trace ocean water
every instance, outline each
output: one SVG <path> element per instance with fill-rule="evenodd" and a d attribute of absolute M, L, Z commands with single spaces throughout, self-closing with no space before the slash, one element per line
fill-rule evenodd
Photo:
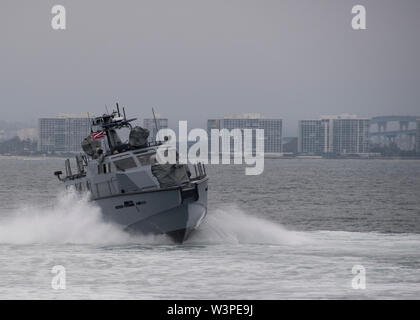
<path fill-rule="evenodd" d="M 259 176 L 245 176 L 244 166 L 209 166 L 209 213 L 198 231 L 183 245 L 174 244 L 167 237 L 131 237 L 115 226 L 102 222 L 100 209 L 83 197 L 65 191 L 52 173 L 63 168 L 63 159 L 0 158 L 0 299 L 11 299 L 237 299 L 420 299 L 420 161 L 362 160 L 318 160 L 312 159 L 266 160 L 264 173 Z M 58 265 L 65 267 L 66 289 L 52 289 L 52 268 Z M 363 266 L 365 273 L 365 289 L 354 289 L 352 268 L 356 265 Z"/>

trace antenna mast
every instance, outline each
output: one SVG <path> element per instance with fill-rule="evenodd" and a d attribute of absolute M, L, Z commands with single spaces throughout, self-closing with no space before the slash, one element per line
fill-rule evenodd
<path fill-rule="evenodd" d="M 156 132 L 155 138 L 154 136 L 155 141 L 156 143 L 156 138 L 158 130 L 158 126 L 154 110 L 153 106 L 152 109 L 152 110 L 154 121 Z"/>
<path fill-rule="evenodd" d="M 119 104 L 117 102 L 116 104 L 118 116 L 118 117 L 122 116 L 120 114 Z"/>
<path fill-rule="evenodd" d="M 92 121 L 90 118 L 90 114 L 88 111 L 87 114 L 90 130 L 90 133 L 93 134 Z"/>

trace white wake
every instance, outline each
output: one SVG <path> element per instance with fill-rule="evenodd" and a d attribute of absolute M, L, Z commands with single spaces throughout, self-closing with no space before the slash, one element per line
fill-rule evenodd
<path fill-rule="evenodd" d="M 285 229 L 282 225 L 247 213 L 235 206 L 231 205 L 220 209 L 210 210 L 205 220 L 188 243 L 217 243 L 221 244 L 225 243 L 232 244 L 300 244 L 306 242 L 307 238 L 300 232 L 296 232 Z"/>
<path fill-rule="evenodd" d="M 116 226 L 104 222 L 102 219 L 100 208 L 88 201 L 87 195 L 80 196 L 74 191 L 67 191 L 58 195 L 56 202 L 52 207 L 28 206 L 16 210 L 0 221 L 0 243 L 25 244 L 41 243 L 58 244 L 68 243 L 77 244 L 87 243 L 92 244 L 108 244 L 125 242 L 129 240 L 129 235 L 121 230 Z"/>
<path fill-rule="evenodd" d="M 133 236 L 125 232 L 118 226 L 104 221 L 99 207 L 88 200 L 88 194 L 81 196 L 74 191 L 66 191 L 57 196 L 55 204 L 51 207 L 33 206 L 23 207 L 0 219 L 0 244 L 105 244 L 173 244 L 167 236 Z M 222 209 L 210 210 L 201 226 L 192 235 L 185 244 L 297 244 L 305 241 L 304 236 L 300 233 L 287 230 L 279 224 L 254 216 L 245 213 L 233 205 Z"/>

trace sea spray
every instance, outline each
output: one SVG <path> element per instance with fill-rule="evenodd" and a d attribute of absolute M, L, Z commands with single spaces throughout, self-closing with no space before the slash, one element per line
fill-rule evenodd
<path fill-rule="evenodd" d="M 118 227 L 109 223 L 103 221 L 100 208 L 88 200 L 88 194 L 80 195 L 72 190 L 60 193 L 57 197 L 56 202 L 52 207 L 32 206 L 23 207 L 8 215 L 0 221 L 0 243 L 26 244 L 33 243 L 38 243 L 61 244 L 65 243 L 80 244 L 84 243 L 95 244 L 108 244 L 126 242 L 131 240 L 129 235 Z"/>
<path fill-rule="evenodd" d="M 191 239 L 187 242 L 192 244 L 197 243 L 209 244 L 213 243 L 244 244 L 299 244 L 306 243 L 308 239 L 300 232 L 291 231 L 286 229 L 280 224 L 246 213 L 234 205 L 228 205 L 214 210 L 210 210 L 200 228 L 192 235 Z"/>
<path fill-rule="evenodd" d="M 118 226 L 104 221 L 100 209 L 95 203 L 88 200 L 88 194 L 81 195 L 73 190 L 68 190 L 60 193 L 57 197 L 54 205 L 50 207 L 44 207 L 40 205 L 23 207 L 13 212 L 6 217 L 0 220 L 0 244 L 8 243 L 13 244 L 98 244 L 103 245 L 152 244 L 174 244 L 168 237 L 163 235 L 147 236 L 135 236 L 124 231 Z M 186 244 L 289 244 L 299 244 L 307 240 L 302 233 L 290 231 L 279 224 L 246 213 L 234 205 L 230 205 L 210 211 L 199 228 L 192 235 Z"/>

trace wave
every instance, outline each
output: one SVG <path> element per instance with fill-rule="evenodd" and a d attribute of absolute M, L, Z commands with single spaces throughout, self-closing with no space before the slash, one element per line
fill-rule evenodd
<path fill-rule="evenodd" d="M 221 244 L 225 243 L 232 244 L 301 244 L 307 242 L 308 239 L 304 236 L 302 232 L 297 232 L 288 230 L 279 224 L 247 213 L 240 209 L 235 205 L 231 205 L 223 208 L 219 208 L 213 211 L 210 211 L 205 220 L 198 230 L 194 233 L 188 243 L 194 244 L 207 243 L 217 243 Z"/>
<path fill-rule="evenodd" d="M 56 244 L 70 243 L 75 244 L 89 243 L 90 244 L 106 244 L 126 242 L 130 240 L 130 236 L 114 225 L 103 221 L 100 208 L 88 200 L 88 195 L 80 195 L 75 192 L 69 190 L 58 195 L 54 206 L 45 208 L 38 206 L 27 206 L 16 210 L 0 221 L 0 243 L 25 244 L 41 243 Z"/>
<path fill-rule="evenodd" d="M 88 201 L 88 194 L 80 195 L 72 189 L 58 194 L 54 205 L 50 207 L 32 206 L 23 207 L 0 219 L 0 243 L 17 244 L 97 244 L 101 245 L 138 244 L 173 244 L 167 236 L 133 236 L 123 231 L 119 226 L 103 221 L 100 208 L 94 202 Z M 226 206 L 228 207 L 211 210 L 202 224 L 185 244 L 219 244 L 223 243 L 230 244 L 250 243 L 259 244 L 295 244 L 305 241 L 303 234 L 287 230 L 279 224 L 247 214 L 235 206 Z"/>

